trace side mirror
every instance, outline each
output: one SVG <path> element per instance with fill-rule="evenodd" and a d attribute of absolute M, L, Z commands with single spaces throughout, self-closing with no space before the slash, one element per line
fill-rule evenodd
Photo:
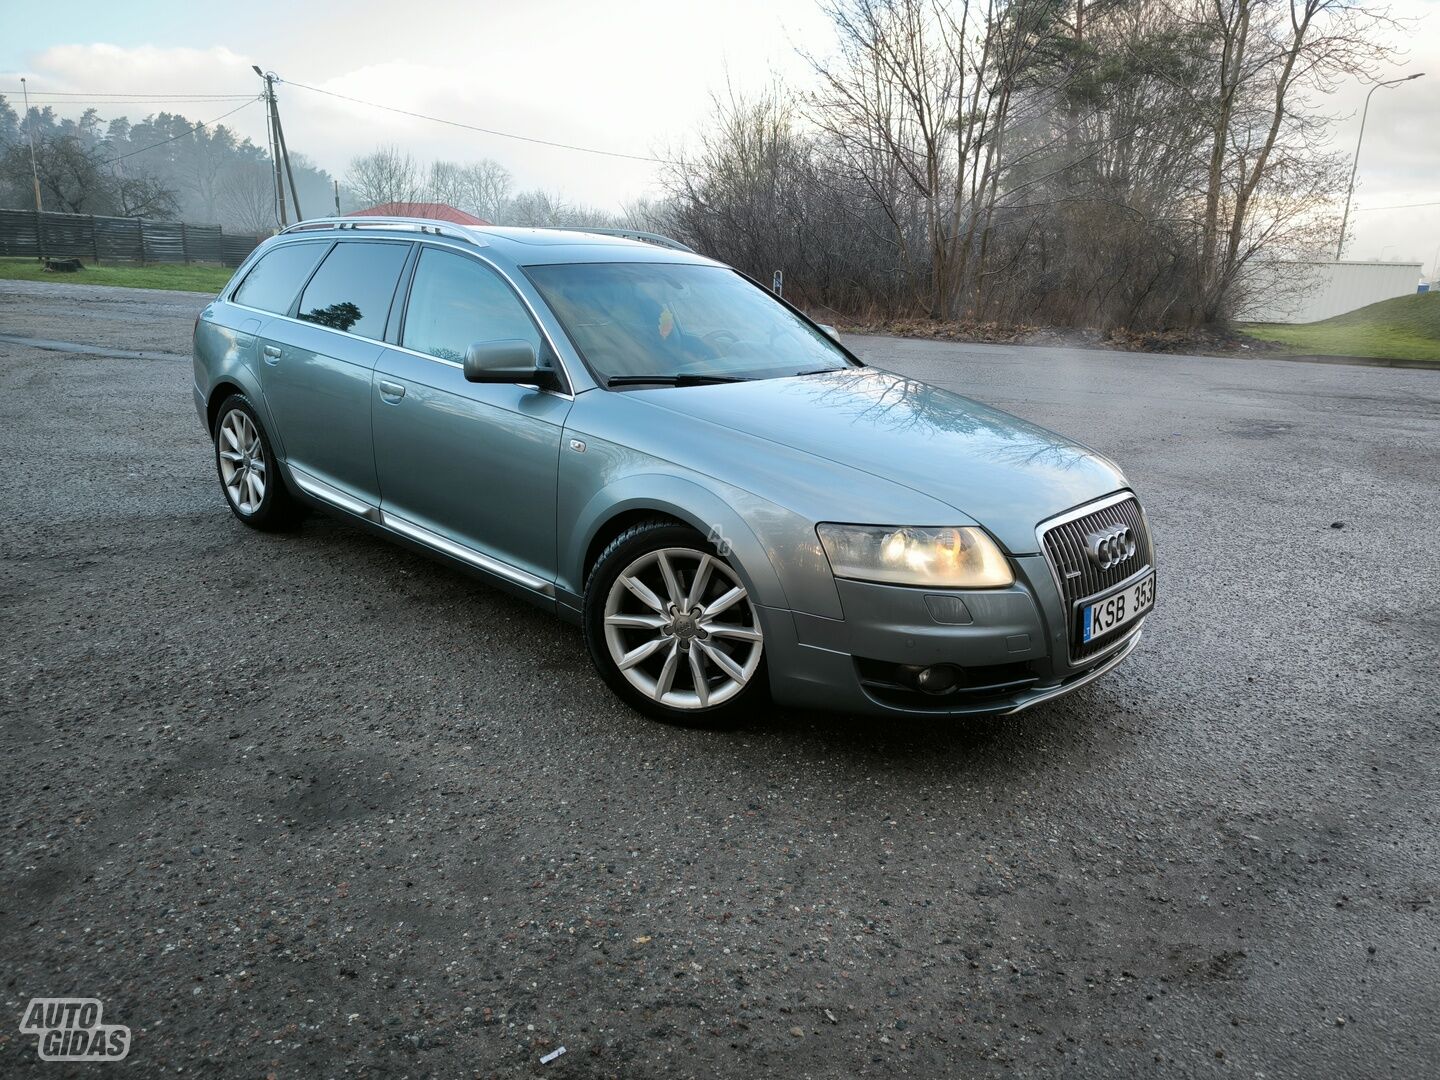
<path fill-rule="evenodd" d="M 463 373 L 466 380 L 479 383 L 541 383 L 546 374 L 540 369 L 536 350 L 530 342 L 520 339 L 505 339 L 493 341 L 472 343 L 467 349 L 463 366 Z"/>
<path fill-rule="evenodd" d="M 827 324 L 817 324 L 821 330 L 825 332 L 830 337 L 838 343 L 840 340 L 840 335 L 834 326 Z"/>

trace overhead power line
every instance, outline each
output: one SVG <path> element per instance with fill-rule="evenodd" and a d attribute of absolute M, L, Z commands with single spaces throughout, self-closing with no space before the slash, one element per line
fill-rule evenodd
<path fill-rule="evenodd" d="M 104 99 L 84 99 L 70 98 L 62 100 L 51 100 L 38 95 L 32 97 L 32 104 L 37 104 L 54 106 L 59 105 L 113 106 L 120 105 L 143 105 L 155 108 L 178 104 L 215 105 L 235 101 L 249 100 L 253 95 L 238 95 L 232 98 L 218 99 L 205 98 L 197 99 L 178 97 L 158 99 L 153 98 L 137 99 L 110 98 Z"/>
<path fill-rule="evenodd" d="M 681 164 L 675 161 L 647 155 L 631 154 L 528 136 L 407 110 L 296 82 L 276 78 L 280 82 L 326 96 L 397 114 L 498 137 L 566 150 L 654 164 Z M 105 104 L 194 103 L 244 100 L 247 105 L 251 96 L 213 92 L 178 92 L 169 95 L 151 92 L 68 92 L 55 91 L 34 95 L 36 100 L 63 99 L 74 104 Z M 19 92 L 0 89 L 0 93 Z"/>
<path fill-rule="evenodd" d="M 150 145 L 136 149 L 120 156 L 100 163 L 107 166 L 144 152 L 175 141 L 203 127 L 215 124 L 224 119 L 261 100 L 259 97 L 252 97 L 237 107 L 211 120 L 198 123 L 180 133 Z"/>
<path fill-rule="evenodd" d="M 394 107 L 307 85 L 290 80 L 277 80 L 289 85 L 320 94 L 390 112 L 458 128 L 524 142 L 597 155 L 657 164 L 681 164 L 675 161 L 650 156 L 631 154 L 565 143 L 516 134 Z"/>
<path fill-rule="evenodd" d="M 237 98 L 245 95 L 234 92 L 178 91 L 167 93 L 148 91 L 121 92 L 83 91 L 64 92 L 60 91 L 42 91 L 32 94 L 32 98 L 45 97 L 98 99 L 115 97 L 130 99 L 152 98 L 161 99 L 214 99 Z M 0 93 L 20 93 L 21 91 L 11 88 L 0 89 Z"/>
<path fill-rule="evenodd" d="M 1371 211 L 1392 210 L 1440 206 L 1440 201 L 1370 207 L 1357 207 L 1351 212 L 1358 213 Z"/>

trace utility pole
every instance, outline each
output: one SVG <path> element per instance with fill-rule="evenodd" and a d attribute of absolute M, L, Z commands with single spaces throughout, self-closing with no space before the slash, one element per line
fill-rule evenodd
<path fill-rule="evenodd" d="M 266 73 L 257 65 L 252 65 L 252 70 L 264 80 L 267 109 L 267 133 L 270 140 L 279 223 L 282 229 L 288 224 L 285 193 L 285 183 L 287 179 L 297 222 L 303 219 L 291 163 L 284 137 L 274 85 L 277 78 L 273 72 Z"/>
<path fill-rule="evenodd" d="M 264 74 L 258 65 L 252 65 L 252 70 L 263 79 L 265 84 L 264 97 L 267 110 L 267 136 L 272 162 L 272 175 L 278 226 L 281 230 L 288 224 L 286 216 L 284 191 L 281 176 L 278 146 L 275 137 L 275 129 L 273 119 L 273 108 L 274 96 L 271 76 Z"/>
<path fill-rule="evenodd" d="M 340 199 L 338 179 L 333 181 L 334 185 L 334 195 L 335 213 L 337 217 L 341 216 L 340 203 Z"/>
<path fill-rule="evenodd" d="M 1404 77 L 1378 83 L 1372 87 L 1366 97 L 1356 149 L 1352 166 L 1352 170 L 1336 252 L 1336 262 L 1340 261 L 1342 255 L 1356 176 L 1370 100 L 1375 90 L 1384 87 L 1391 87 L 1422 77 L 1424 73 L 1423 72 Z"/>
<path fill-rule="evenodd" d="M 289 184 L 292 203 L 297 221 L 303 220 L 303 214 L 301 210 L 290 159 L 286 145 L 277 102 L 272 85 L 270 95 L 272 114 L 286 174 Z M 273 79 L 273 75 L 268 77 Z"/>
<path fill-rule="evenodd" d="M 26 120 L 26 127 L 32 171 L 33 190 L 37 214 L 43 211 L 33 137 L 33 121 L 30 115 L 30 108 L 28 98 L 28 87 L 25 77 L 21 77 L 22 89 L 24 97 Z"/>

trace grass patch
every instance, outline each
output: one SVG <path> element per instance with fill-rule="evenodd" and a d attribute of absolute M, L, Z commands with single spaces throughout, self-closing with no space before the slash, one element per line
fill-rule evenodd
<path fill-rule="evenodd" d="M 1302 354 L 1369 357 L 1440 362 L 1440 293 L 1433 292 L 1393 298 L 1315 323 L 1290 325 L 1282 324 L 1249 324 L 1240 328 L 1253 337 L 1279 344 L 1288 352 Z"/>
<path fill-rule="evenodd" d="M 177 264 L 159 264 L 137 265 L 121 264 L 97 266 L 87 262 L 83 270 L 73 273 L 54 273 L 45 271 L 37 260 L 25 258 L 0 258 L 0 279 L 191 291 L 217 294 L 231 277 L 234 269 L 212 266 Z"/>

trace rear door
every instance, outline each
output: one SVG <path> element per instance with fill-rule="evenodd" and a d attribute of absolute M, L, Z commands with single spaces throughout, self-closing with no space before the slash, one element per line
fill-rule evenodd
<path fill-rule="evenodd" d="M 262 329 L 260 375 L 266 399 L 278 427 L 287 462 L 301 487 L 345 507 L 346 498 L 377 506 L 379 497 L 371 434 L 371 382 L 400 278 L 412 246 L 408 241 L 369 239 L 336 241 L 305 284 L 284 319 L 276 319 Z"/>
<path fill-rule="evenodd" d="M 225 311 L 226 326 L 236 332 L 236 348 L 242 350 L 246 363 L 258 371 L 259 363 L 256 336 L 273 315 L 285 316 L 290 312 L 301 289 L 331 245 L 329 241 L 313 240 L 285 243 L 270 249 L 255 262 L 231 297 L 230 306 L 241 310 Z M 272 432 L 272 437 L 279 438 L 279 432 Z"/>
<path fill-rule="evenodd" d="M 531 341 L 542 359 L 550 354 L 549 346 L 515 291 L 497 272 L 479 260 L 456 251 L 421 244 L 395 348 L 387 349 L 376 367 L 373 424 L 376 462 L 386 522 L 415 537 L 414 526 L 497 560 L 521 574 L 499 572 L 532 588 L 555 577 L 557 468 L 563 425 L 574 399 L 559 387 L 470 383 L 463 377 L 463 356 L 472 343 L 517 338 Z"/>

